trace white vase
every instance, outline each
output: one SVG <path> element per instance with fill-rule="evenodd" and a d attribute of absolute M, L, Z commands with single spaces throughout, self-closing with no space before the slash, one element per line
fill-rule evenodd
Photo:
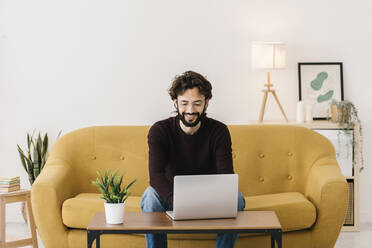
<path fill-rule="evenodd" d="M 297 102 L 297 108 L 296 117 L 296 121 L 300 123 L 304 122 L 305 118 L 305 110 L 304 103 L 302 101 L 298 101 L 300 102 Z"/>
<path fill-rule="evenodd" d="M 123 203 L 105 203 L 107 202 L 104 203 L 105 211 L 106 223 L 109 224 L 120 224 L 124 222 L 125 206 L 125 202 Z"/>

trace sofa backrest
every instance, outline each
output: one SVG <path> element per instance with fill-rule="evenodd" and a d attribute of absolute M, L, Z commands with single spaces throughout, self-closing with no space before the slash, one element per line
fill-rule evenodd
<path fill-rule="evenodd" d="M 108 168 L 113 172 L 119 168 L 119 174 L 126 173 L 124 180 L 126 184 L 137 178 L 137 182 L 131 187 L 131 195 L 140 196 L 149 184 L 148 167 L 148 157 L 147 134 L 150 126 L 95 126 L 76 130 L 65 135 L 58 139 L 51 151 L 50 158 L 64 160 L 72 169 L 77 176 L 75 180 L 80 180 L 74 184 L 77 187 L 76 192 L 99 192 L 97 187 L 91 184 L 92 181 L 96 180 L 98 170 L 103 174 Z"/>
<path fill-rule="evenodd" d="M 239 174 L 239 188 L 245 196 L 297 191 L 298 192 L 304 193 L 307 179 L 310 170 L 315 161 L 321 158 L 328 157 L 335 158 L 335 152 L 333 146 L 328 139 L 313 130 L 299 126 L 289 125 L 236 125 L 229 127 L 232 139 L 232 145 L 234 166 L 235 172 Z"/>
<path fill-rule="evenodd" d="M 307 176 L 312 165 L 317 159 L 330 156 L 335 158 L 335 153 L 332 145 L 327 139 L 312 130 L 301 127 L 286 125 L 230 125 L 229 129 L 231 134 L 234 166 L 235 172 L 239 174 L 239 188 L 245 196 L 271 193 L 297 191 L 303 192 Z M 115 170 L 119 169 L 119 173 L 126 172 L 125 178 L 127 183 L 136 178 L 137 182 L 132 188 L 132 195 L 140 196 L 149 184 L 148 167 L 148 157 L 147 134 L 150 126 L 99 126 L 80 129 L 69 133 L 58 139 L 51 151 L 49 158 L 65 161 L 65 165 L 71 167 L 78 182 L 74 183 L 77 188 L 75 192 L 98 192 L 97 188 L 90 183 L 97 178 L 97 171 L 103 172 L 107 169 Z"/>

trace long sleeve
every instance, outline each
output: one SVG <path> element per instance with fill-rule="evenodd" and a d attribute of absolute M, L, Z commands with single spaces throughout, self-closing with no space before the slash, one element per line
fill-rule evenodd
<path fill-rule="evenodd" d="M 230 174 L 234 173 L 233 167 L 231 143 L 231 137 L 228 128 L 224 125 L 223 128 L 219 129 L 217 134 L 216 132 L 215 147 L 216 170 L 218 174 Z"/>
<path fill-rule="evenodd" d="M 166 176 L 166 165 L 169 164 L 169 146 L 166 134 L 162 128 L 155 123 L 151 128 L 148 134 L 149 158 L 149 168 L 150 184 L 159 194 L 163 198 L 169 203 L 172 204 L 173 202 L 173 184 Z"/>

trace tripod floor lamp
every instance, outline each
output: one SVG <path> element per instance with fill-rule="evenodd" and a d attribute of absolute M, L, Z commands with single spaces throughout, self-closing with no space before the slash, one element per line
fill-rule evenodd
<path fill-rule="evenodd" d="M 262 123 L 263 119 L 268 96 L 271 93 L 278 105 L 287 123 L 288 121 L 287 117 L 279 100 L 276 93 L 275 89 L 273 89 L 273 84 L 271 84 L 270 74 L 270 70 L 281 69 L 285 68 L 286 64 L 285 59 L 286 55 L 285 44 L 277 42 L 254 42 L 252 45 L 252 67 L 255 69 L 267 69 L 267 84 L 263 85 L 267 88 L 263 89 L 264 95 L 259 118 L 259 122 Z"/>

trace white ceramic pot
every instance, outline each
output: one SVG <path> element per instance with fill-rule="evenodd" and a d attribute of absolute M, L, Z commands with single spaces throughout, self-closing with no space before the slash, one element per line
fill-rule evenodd
<path fill-rule="evenodd" d="M 125 202 L 123 203 L 106 203 L 105 201 L 104 205 L 105 209 L 106 223 L 109 224 L 119 224 L 123 223 L 124 219 L 125 209 Z"/>

